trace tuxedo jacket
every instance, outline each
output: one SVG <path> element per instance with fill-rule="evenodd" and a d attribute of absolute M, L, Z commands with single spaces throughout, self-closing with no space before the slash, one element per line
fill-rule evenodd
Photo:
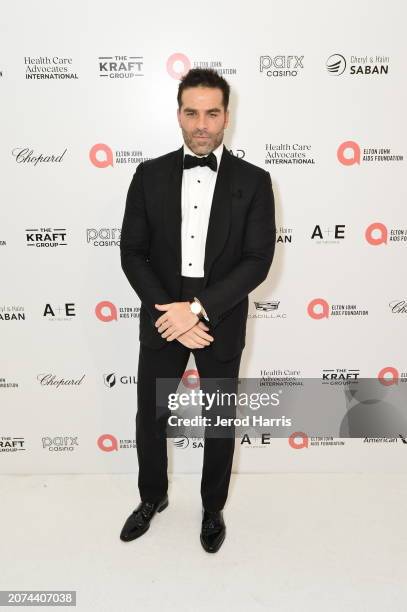
<path fill-rule="evenodd" d="M 276 236 L 274 199 L 271 180 L 268 172 L 231 154 L 224 146 L 218 170 L 210 213 L 205 249 L 203 288 L 195 295 L 201 302 L 209 318 L 209 332 L 214 338 L 212 344 L 216 359 L 224 361 L 234 358 L 245 346 L 248 305 L 248 294 L 266 279 L 274 256 Z M 139 328 L 139 342 L 158 350 L 169 343 L 155 328 L 155 322 L 164 312 L 155 308 L 154 304 L 166 304 L 181 300 L 181 195 L 183 164 L 183 145 L 177 150 L 139 164 L 132 178 L 127 195 L 121 233 L 121 266 L 129 282 L 141 301 Z"/>

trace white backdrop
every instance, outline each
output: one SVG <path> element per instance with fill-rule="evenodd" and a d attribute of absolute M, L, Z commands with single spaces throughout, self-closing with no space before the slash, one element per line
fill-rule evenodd
<path fill-rule="evenodd" d="M 126 0 L 119 3 L 91 0 L 68 4 L 26 1 L 3 3 L 0 38 L 1 141 L 0 146 L 1 182 L 0 260 L 2 277 L 0 298 L 1 372 L 0 470 L 4 473 L 136 472 L 135 430 L 139 301 L 120 268 L 119 239 L 127 190 L 138 162 L 181 147 L 182 139 L 176 119 L 176 97 L 179 74 L 190 66 L 216 67 L 231 83 L 231 124 L 224 137 L 228 150 L 270 171 L 275 193 L 278 236 L 275 258 L 267 281 L 251 294 L 247 337 L 240 377 L 296 376 L 301 377 L 381 377 L 401 386 L 407 379 L 406 343 L 407 293 L 405 269 L 407 241 L 405 158 L 405 108 L 406 10 L 403 1 L 301 1 L 205 2 L 143 3 Z M 236 445 L 235 472 L 377 470 L 405 471 L 407 447 L 401 436 L 389 439 L 308 439 L 297 445 L 281 438 Z M 202 440 L 170 440 L 169 451 L 171 470 L 199 472 L 202 460 Z M 63 379 L 77 383 L 69 386 L 52 384 Z"/>

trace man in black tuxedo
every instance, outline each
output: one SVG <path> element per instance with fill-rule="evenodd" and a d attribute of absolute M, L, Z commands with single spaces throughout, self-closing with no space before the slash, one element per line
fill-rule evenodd
<path fill-rule="evenodd" d="M 126 277 L 141 300 L 139 336 L 138 403 L 136 418 L 136 439 L 139 467 L 138 483 L 141 502 L 125 522 L 120 536 L 123 541 L 133 540 L 147 531 L 153 516 L 168 506 L 167 449 L 166 423 L 169 412 L 158 417 L 156 397 L 156 378 L 170 378 L 180 382 L 192 349 L 200 379 L 223 378 L 237 382 L 245 340 L 248 309 L 248 294 L 266 279 L 273 259 L 276 235 L 274 201 L 269 172 L 231 154 L 223 144 L 224 131 L 229 121 L 229 85 L 217 72 L 207 69 L 191 69 L 181 80 L 178 90 L 178 120 L 185 144 L 177 150 L 139 164 L 129 187 L 121 234 L 121 264 Z M 206 551 L 215 552 L 221 547 L 226 530 L 222 511 L 227 498 L 234 451 L 235 437 L 207 437 L 206 431 L 201 486 L 202 507 L 201 544 Z"/>

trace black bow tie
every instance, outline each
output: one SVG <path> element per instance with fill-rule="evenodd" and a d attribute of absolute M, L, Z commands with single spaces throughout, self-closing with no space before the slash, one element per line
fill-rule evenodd
<path fill-rule="evenodd" d="M 208 166 L 212 170 L 216 172 L 217 170 L 217 159 L 215 154 L 212 152 L 207 156 L 203 157 L 199 157 L 187 154 L 185 154 L 184 159 L 184 166 L 183 164 L 184 169 L 189 169 L 198 166 Z"/>

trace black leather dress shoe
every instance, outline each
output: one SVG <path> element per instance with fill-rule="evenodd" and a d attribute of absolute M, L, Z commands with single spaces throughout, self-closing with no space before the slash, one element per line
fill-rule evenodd
<path fill-rule="evenodd" d="M 164 510 L 168 505 L 168 495 L 156 502 L 141 501 L 137 507 L 127 519 L 123 527 L 120 535 L 120 539 L 126 542 L 131 541 L 141 536 L 149 529 L 151 520 L 155 513 Z"/>
<path fill-rule="evenodd" d="M 207 552 L 217 552 L 221 546 L 225 538 L 226 532 L 226 528 L 223 517 L 223 511 L 208 511 L 203 509 L 202 527 L 201 528 L 200 540 L 203 547 Z"/>

